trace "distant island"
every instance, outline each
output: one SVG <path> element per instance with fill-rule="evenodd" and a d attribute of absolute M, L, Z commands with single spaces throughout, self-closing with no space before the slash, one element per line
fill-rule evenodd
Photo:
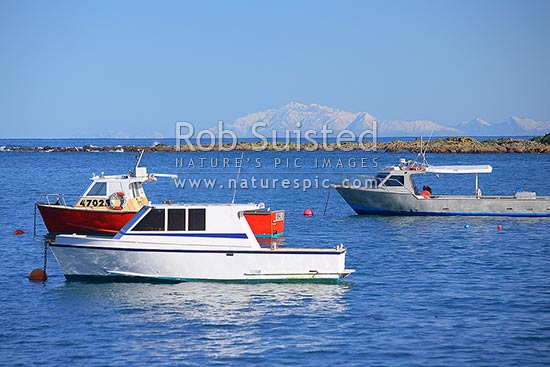
<path fill-rule="evenodd" d="M 386 152 L 420 152 L 421 149 L 431 153 L 550 153 L 550 132 L 542 136 L 538 136 L 530 139 L 502 138 L 479 141 L 471 137 L 450 137 L 433 139 L 429 141 L 417 139 L 412 141 L 395 140 L 388 142 L 380 142 L 376 144 L 376 150 Z M 178 151 L 175 146 L 164 144 L 156 144 L 152 146 L 125 145 L 109 146 L 97 146 L 85 145 L 81 147 L 58 147 L 54 146 L 32 147 L 0 147 L 0 151 L 28 152 L 32 151 L 43 152 L 136 152 L 142 150 L 149 152 L 174 152 L 179 151 L 188 152 L 193 151 L 192 147 L 185 145 Z M 262 150 L 287 150 L 294 151 L 298 150 L 307 151 L 323 150 L 322 145 L 315 148 L 311 143 L 299 145 L 293 142 L 289 143 L 287 147 L 282 141 L 275 144 L 269 143 Z M 233 150 L 247 151 L 260 150 L 263 142 L 239 142 Z M 363 148 L 356 143 L 343 143 L 342 148 L 346 150 L 358 150 Z M 327 144 L 327 150 L 339 150 L 335 143 Z M 374 149 L 373 143 L 364 143 L 364 147 Z M 223 145 L 224 150 L 230 147 L 229 143 Z M 217 144 L 215 150 L 219 150 Z"/>

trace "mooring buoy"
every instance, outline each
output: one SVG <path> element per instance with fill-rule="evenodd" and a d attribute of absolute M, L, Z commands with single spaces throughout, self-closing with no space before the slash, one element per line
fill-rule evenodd
<path fill-rule="evenodd" d="M 29 280 L 34 281 L 44 281 L 47 279 L 47 275 L 45 271 L 43 269 L 39 268 L 32 270 L 30 274 L 29 275 Z"/>

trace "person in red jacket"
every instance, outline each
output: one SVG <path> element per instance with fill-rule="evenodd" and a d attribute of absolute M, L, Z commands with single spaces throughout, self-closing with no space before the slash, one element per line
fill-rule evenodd
<path fill-rule="evenodd" d="M 425 185 L 424 187 L 423 185 L 423 191 L 421 192 L 421 196 L 425 198 L 429 198 L 431 197 L 432 191 L 431 187 Z"/>

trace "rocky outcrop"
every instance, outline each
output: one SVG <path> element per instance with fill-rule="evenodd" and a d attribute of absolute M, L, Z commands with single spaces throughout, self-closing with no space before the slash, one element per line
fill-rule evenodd
<path fill-rule="evenodd" d="M 405 151 L 414 152 L 426 151 L 432 153 L 550 153 L 550 134 L 531 139 L 503 138 L 479 141 L 470 137 L 451 137 L 432 140 L 428 142 L 419 140 L 408 141 L 396 140 L 384 143 L 376 143 L 376 150 L 390 152 L 401 152 Z M 233 148 L 228 144 L 222 145 L 222 150 L 240 150 L 244 151 L 259 150 L 274 150 L 283 151 L 288 150 L 293 151 L 300 150 L 305 151 L 328 150 L 356 150 L 364 148 L 374 150 L 373 143 L 365 143 L 363 147 L 350 142 L 344 143 L 339 146 L 335 143 L 327 144 L 327 146 L 309 144 L 299 144 L 292 142 L 288 144 L 281 142 L 274 143 L 250 142 L 240 142 Z M 57 147 L 53 146 L 37 147 L 0 147 L 0 151 L 71 152 L 136 152 L 142 150 L 149 152 L 171 152 L 178 151 L 175 146 L 160 144 L 152 146 L 107 146 L 99 147 L 90 145 L 79 147 Z M 183 145 L 179 151 L 188 151 L 201 150 L 194 146 Z M 213 150 L 220 150 L 220 146 L 216 145 Z"/>
<path fill-rule="evenodd" d="M 540 143 L 546 145 L 550 145 L 550 133 L 545 134 L 547 135 L 535 137 L 531 139 L 532 141 Z"/>
<path fill-rule="evenodd" d="M 437 139 L 423 144 L 422 150 L 433 153 L 550 153 L 550 146 L 531 140 L 508 138 L 503 138 L 480 141 L 470 137 L 451 137 L 447 138 Z M 385 144 L 380 144 L 380 148 L 392 152 L 400 152 L 406 150 L 413 152 L 420 152 L 421 146 L 420 141 L 416 140 L 411 142 L 402 142 L 396 141 Z"/>

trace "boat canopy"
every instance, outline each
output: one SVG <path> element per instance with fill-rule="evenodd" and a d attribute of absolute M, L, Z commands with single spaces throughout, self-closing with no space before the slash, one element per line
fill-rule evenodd
<path fill-rule="evenodd" d="M 489 165 L 459 165 L 437 166 L 430 166 L 432 165 L 426 167 L 426 172 L 448 174 L 454 174 L 491 173 L 493 168 Z"/>

